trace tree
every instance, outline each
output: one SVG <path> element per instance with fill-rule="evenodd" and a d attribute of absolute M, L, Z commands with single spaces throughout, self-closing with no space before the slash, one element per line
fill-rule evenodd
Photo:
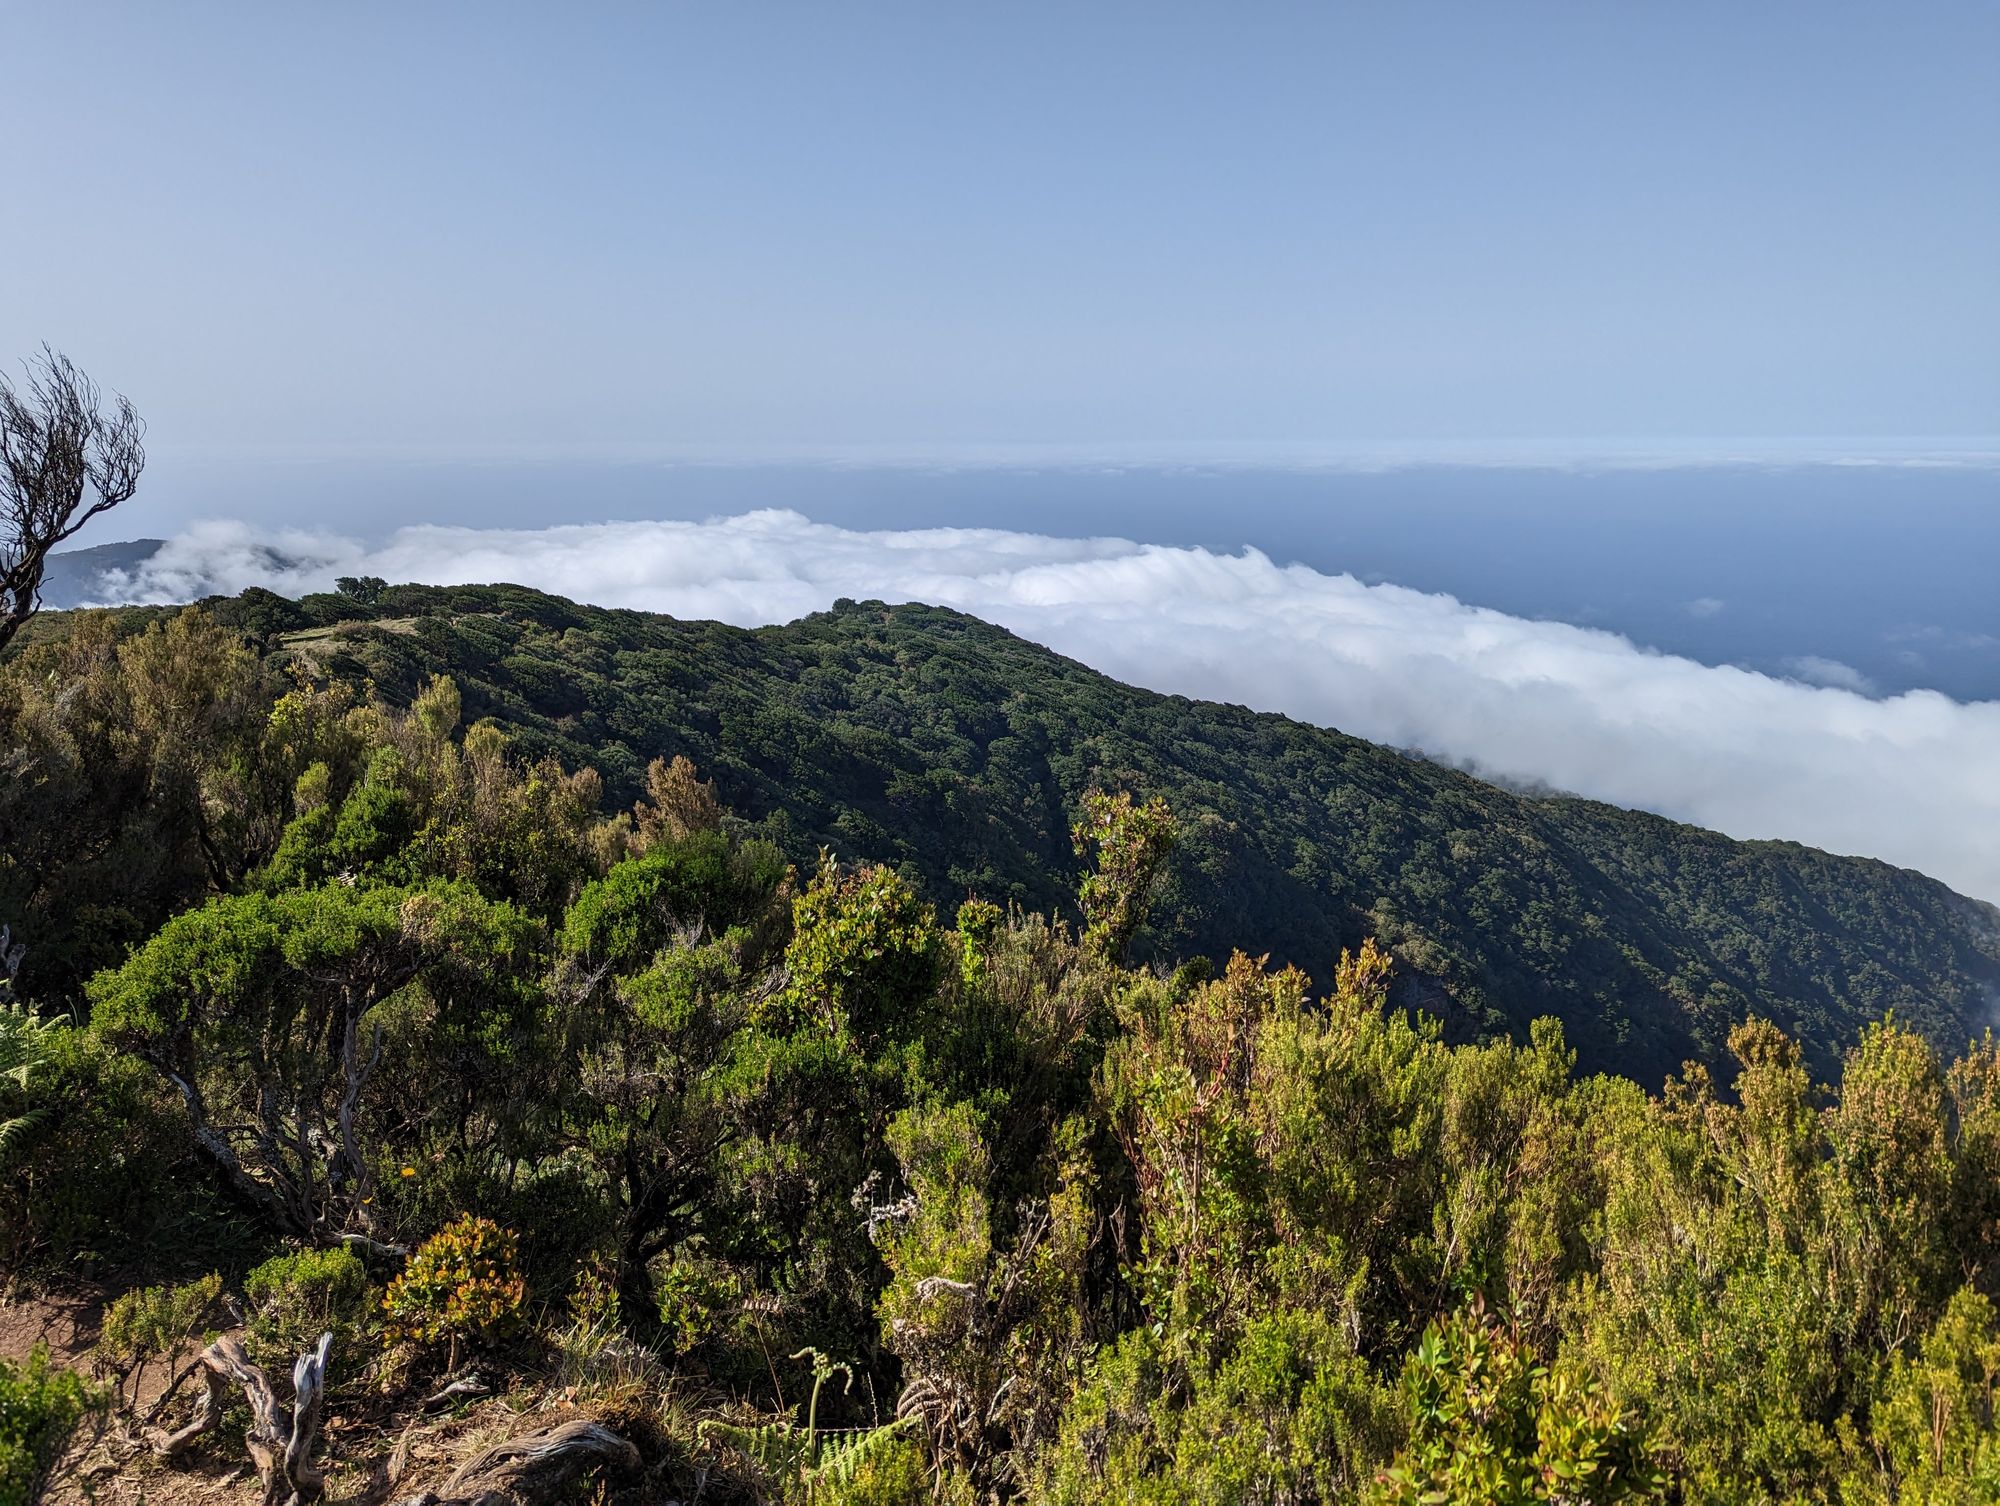
<path fill-rule="evenodd" d="M 33 942 L 20 982 L 46 1013 L 72 1010 L 81 1003 L 83 981 L 101 966 L 114 965 L 168 916 L 230 886 L 269 854 L 289 816 L 292 791 L 303 766 L 291 748 L 320 759 L 345 695 L 330 693 L 316 711 L 304 690 L 271 704 L 276 684 L 238 634 L 198 608 L 187 608 L 137 631 L 121 630 L 112 613 L 87 614 L 44 642 L 17 646 L 0 675 L 0 917 Z"/>
<path fill-rule="evenodd" d="M 48 555 L 94 517 L 131 498 L 144 465 L 143 425 L 128 399 L 117 396 L 111 414 L 103 413 L 100 389 L 64 356 L 45 345 L 40 356 L 30 361 L 25 391 L 0 377 L 0 650 L 39 609 L 41 584 Z"/>
<path fill-rule="evenodd" d="M 719 1210 L 717 1154 L 731 1132 L 730 1062 L 752 1000 L 774 991 L 782 977 L 773 970 L 790 899 L 788 866 L 777 849 L 710 831 L 662 842 L 586 886 L 564 920 L 560 953 L 569 1005 L 566 1036 L 579 1098 L 573 1111 L 618 1214 L 621 1273 L 628 1298 L 646 1300 L 645 1267 L 656 1255 L 706 1228 Z"/>
<path fill-rule="evenodd" d="M 692 834 L 716 830 L 722 825 L 723 813 L 712 783 L 701 781 L 691 760 L 677 754 L 670 763 L 657 757 L 649 765 L 646 776 L 647 799 L 634 806 L 634 848 L 641 853 L 662 842 L 686 838 Z"/>
<path fill-rule="evenodd" d="M 1086 940 L 1113 960 L 1122 960 L 1150 910 L 1155 891 L 1179 835 L 1175 820 L 1164 798 L 1156 797 L 1143 805 L 1135 804 L 1129 791 L 1119 791 L 1115 796 L 1094 789 L 1085 794 L 1082 813 L 1072 828 L 1072 845 L 1079 859 L 1096 853 L 1095 869 L 1083 877 L 1078 897 L 1086 922 Z"/>
<path fill-rule="evenodd" d="M 466 1123 L 480 1105 L 506 1099 L 521 1067 L 517 1039 L 528 1003 L 519 977 L 534 940 L 534 924 L 511 906 L 486 900 L 468 884 L 436 881 L 415 889 L 335 883 L 315 888 L 223 897 L 172 919 L 119 969 L 100 974 L 90 985 L 94 1031 L 151 1064 L 181 1096 L 195 1140 L 234 1192 L 287 1233 L 312 1239 L 381 1231 L 368 1133 L 385 1114 L 405 1129 L 420 1112 L 460 1115 L 456 1139 L 469 1144 Z M 408 1024 L 422 1049 L 399 1040 L 404 1058 L 418 1058 L 446 1080 L 417 1092 L 371 1089 L 384 1056 L 387 1017 L 374 1011 L 415 983 L 429 1006 Z"/>

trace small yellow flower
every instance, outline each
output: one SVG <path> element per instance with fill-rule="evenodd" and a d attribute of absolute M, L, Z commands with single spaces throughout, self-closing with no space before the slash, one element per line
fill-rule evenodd
<path fill-rule="evenodd" d="M 400 1175 L 404 1178 L 413 1178 L 416 1174 L 414 1167 L 406 1165 L 401 1168 Z"/>

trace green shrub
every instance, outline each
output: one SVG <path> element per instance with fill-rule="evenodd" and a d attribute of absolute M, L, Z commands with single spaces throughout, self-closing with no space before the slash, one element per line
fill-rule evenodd
<path fill-rule="evenodd" d="M 0 1169 L 0 1268 L 73 1268 L 78 1260 L 146 1261 L 150 1266 L 199 1270 L 222 1263 L 243 1233 L 212 1191 L 212 1178 L 196 1169 L 183 1113 L 150 1068 L 107 1047 L 86 1032 L 60 1025 L 42 1032 L 37 1042 L 40 1059 L 32 1079 L 40 1118 Z"/>
<path fill-rule="evenodd" d="M 391 1341 L 408 1341 L 423 1346 L 448 1345 L 454 1357 L 459 1343 L 492 1341 L 510 1332 L 519 1324 L 527 1287 L 517 1268 L 515 1236 L 488 1219 L 466 1214 L 424 1242 L 388 1289 L 381 1305 L 388 1316 L 387 1335 Z"/>
<path fill-rule="evenodd" d="M 75 1373 L 52 1364 L 45 1346 L 38 1346 L 21 1365 L 0 1359 L 0 1506 L 30 1506 L 40 1500 L 62 1458 L 85 1419 L 103 1410 L 103 1397 Z"/>
<path fill-rule="evenodd" d="M 810 1019 L 847 1023 L 862 1037 L 909 1029 L 943 977 L 949 958 L 932 909 L 898 873 L 885 867 L 870 867 L 845 874 L 827 858 L 816 878 L 793 902 L 794 931 L 784 959 L 789 983 L 782 997 L 758 1012 L 770 1022 L 793 1027 Z"/>
<path fill-rule="evenodd" d="M 648 1272 L 662 1338 L 668 1349 L 684 1356 L 706 1342 L 741 1308 L 744 1294 L 740 1281 L 721 1264 L 677 1254 L 658 1256 Z"/>
<path fill-rule="evenodd" d="M 1541 1365 L 1513 1327 L 1496 1321 L 1477 1301 L 1471 1310 L 1430 1326 L 1405 1364 L 1404 1387 L 1412 1425 L 1409 1444 L 1383 1473 L 1370 1499 L 1374 1506 L 1411 1506 L 1438 1501 L 1480 1501 L 1507 1506 L 1556 1501 L 1592 1506 L 1663 1499 L 1666 1481 L 1651 1465 L 1623 1410 L 1588 1377 Z"/>
<path fill-rule="evenodd" d="M 246 1344 L 252 1359 L 263 1366 L 287 1369 L 327 1331 L 334 1333 L 330 1372 L 336 1382 L 349 1378 L 371 1319 L 369 1284 L 363 1263 L 345 1246 L 276 1256 L 254 1269 L 245 1280 L 245 1294 L 250 1307 Z"/>
<path fill-rule="evenodd" d="M 1099 1349 L 1062 1419 L 1060 1436 L 1043 1460 L 1028 1497 L 1044 1506 L 1109 1506 L 1113 1503 L 1205 1502 L 1225 1506 L 1271 1501 L 1350 1501 L 1391 1438 L 1390 1398 L 1326 1313 L 1292 1307 L 1252 1317 L 1232 1351 L 1225 1354 L 1211 1335 L 1138 1329 Z M 1191 1363 L 1176 1353 L 1198 1347 L 1210 1349 L 1214 1358 Z M 1452 1506 L 1467 1506 L 1478 1497 L 1452 1497 Z"/>
<path fill-rule="evenodd" d="M 148 1366 L 164 1361 L 170 1378 L 180 1367 L 180 1361 L 200 1346 L 202 1332 L 217 1303 L 222 1287 L 220 1275 L 214 1274 L 180 1285 L 168 1284 L 128 1291 L 113 1301 L 105 1311 L 94 1356 L 102 1371 L 115 1375 L 123 1401 L 136 1398 L 139 1378 Z"/>

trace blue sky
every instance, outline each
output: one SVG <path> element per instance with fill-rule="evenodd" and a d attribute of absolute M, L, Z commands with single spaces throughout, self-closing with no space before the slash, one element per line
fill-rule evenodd
<path fill-rule="evenodd" d="M 2000 15 L 1994 4 L 936 5 L 108 5 L 0 5 L 0 131 L 13 146 L 0 260 L 0 354 L 52 341 L 140 402 L 163 453 L 701 444 L 723 447 L 1226 441 L 1244 443 L 1990 435 L 2000 428 Z"/>

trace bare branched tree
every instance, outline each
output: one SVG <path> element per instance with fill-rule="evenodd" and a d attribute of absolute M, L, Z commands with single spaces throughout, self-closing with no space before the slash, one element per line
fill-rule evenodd
<path fill-rule="evenodd" d="M 133 496 L 144 463 L 143 424 L 128 400 L 118 395 L 107 415 L 99 388 L 64 356 L 45 345 L 39 357 L 29 361 L 27 386 L 19 389 L 0 376 L 0 651 L 38 609 L 47 556 L 93 518 Z"/>

